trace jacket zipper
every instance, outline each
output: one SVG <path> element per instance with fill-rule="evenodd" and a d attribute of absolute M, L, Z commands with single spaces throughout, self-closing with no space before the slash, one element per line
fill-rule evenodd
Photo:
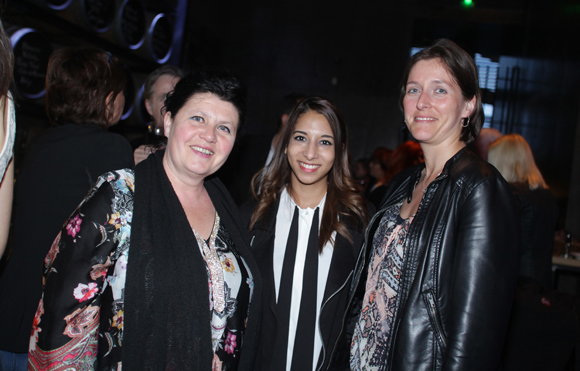
<path fill-rule="evenodd" d="M 343 290 L 346 285 L 346 284 L 350 278 L 353 274 L 354 269 L 353 269 L 341 286 L 331 295 L 325 301 L 322 305 L 320 309 L 320 314 L 318 319 L 319 329 L 318 329 L 322 340 L 321 323 L 321 319 L 323 310 L 326 304 L 339 292 Z M 324 341 L 321 341 L 322 345 L 322 362 L 318 361 L 321 365 L 321 367 L 317 369 L 317 371 L 321 370 L 325 360 L 325 355 L 326 351 L 324 343 Z"/>
<path fill-rule="evenodd" d="M 412 233 L 410 233 L 418 228 L 412 223 L 407 235 L 405 250 L 406 251 L 403 264 L 401 271 L 400 284 L 401 289 L 397 296 L 395 307 L 395 311 L 393 314 L 394 321 L 397 317 L 400 309 L 400 302 L 402 299 L 402 297 L 407 295 L 407 293 L 403 291 L 403 284 L 406 277 L 406 273 L 405 275 L 408 260 L 411 252 L 409 249 Z M 398 329 L 400 323 L 400 319 L 393 322 L 392 331 L 389 336 L 387 347 L 387 353 L 392 352 L 394 342 Z M 435 182 L 447 177 L 447 174 L 442 173 L 437 176 L 427 187 L 424 193 L 426 195 L 430 192 L 426 191 L 431 187 L 431 185 Z M 415 214 L 416 217 L 426 206 L 421 202 L 417 211 Z M 386 369 L 391 369 L 391 363 L 387 363 Z M 392 357 L 391 360 L 392 363 Z"/>
<path fill-rule="evenodd" d="M 433 322 L 435 323 L 436 329 L 437 332 L 440 340 L 444 348 L 446 348 L 446 340 L 442 330 L 442 327 L 439 320 L 438 313 L 435 300 L 432 293 L 428 291 L 427 295 L 427 298 L 432 316 L 433 318 Z"/>
<path fill-rule="evenodd" d="M 353 271 L 354 272 L 358 266 L 358 262 L 362 260 L 365 261 L 366 259 L 366 249 L 370 227 L 373 225 L 379 214 L 382 215 L 386 209 L 386 207 L 375 214 L 369 223 L 365 231 L 365 236 L 363 246 L 361 247 L 361 251 L 358 258 Z M 332 348 L 332 352 L 330 356 L 330 360 L 332 360 L 336 347 L 341 336 L 344 330 L 344 325 L 346 318 L 348 314 L 348 310 L 352 302 L 352 298 L 349 298 L 347 302 L 346 310 L 343 316 L 341 329 L 335 342 Z M 355 275 L 356 282 L 351 282 L 351 287 L 357 287 L 360 280 L 360 274 L 357 278 Z"/>

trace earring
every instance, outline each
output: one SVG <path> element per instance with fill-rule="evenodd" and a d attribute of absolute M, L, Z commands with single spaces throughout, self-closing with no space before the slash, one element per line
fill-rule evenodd
<path fill-rule="evenodd" d="M 470 121 L 470 117 L 468 115 L 468 117 L 461 119 L 463 120 L 462 127 L 464 127 L 465 128 L 469 126 Z"/>

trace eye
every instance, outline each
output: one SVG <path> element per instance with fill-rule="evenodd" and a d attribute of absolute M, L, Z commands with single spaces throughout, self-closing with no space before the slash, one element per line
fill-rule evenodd
<path fill-rule="evenodd" d="M 334 144 L 331 141 L 324 139 L 320 141 L 321 144 L 327 146 L 331 146 Z"/>
<path fill-rule="evenodd" d="M 407 94 L 414 94 L 419 92 L 419 90 L 417 88 L 413 87 L 411 89 L 410 87 L 407 91 Z"/>
<path fill-rule="evenodd" d="M 435 92 L 438 94 L 444 94 L 448 92 L 443 88 L 438 88 L 434 90 L 436 91 Z"/>
<path fill-rule="evenodd" d="M 306 141 L 306 138 L 305 137 L 301 135 L 298 135 L 294 137 L 294 140 L 299 141 Z"/>
<path fill-rule="evenodd" d="M 203 117 L 197 116 L 193 116 L 191 119 L 194 121 L 202 123 L 205 121 Z"/>
<path fill-rule="evenodd" d="M 229 134 L 230 132 L 231 134 L 231 129 L 226 125 L 221 125 L 217 127 L 219 128 L 218 129 L 225 132 Z"/>

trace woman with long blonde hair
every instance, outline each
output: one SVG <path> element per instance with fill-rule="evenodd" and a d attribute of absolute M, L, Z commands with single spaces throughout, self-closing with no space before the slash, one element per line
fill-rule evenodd
<path fill-rule="evenodd" d="M 510 185 L 519 207 L 522 233 L 522 248 L 520 254 L 519 275 L 537 280 L 547 289 L 552 289 L 552 273 L 551 269 L 554 233 L 558 217 L 558 208 L 557 203 L 535 162 L 531 148 L 525 139 L 519 134 L 508 134 L 495 141 L 489 148 L 488 157 L 489 162 L 497 168 Z"/>

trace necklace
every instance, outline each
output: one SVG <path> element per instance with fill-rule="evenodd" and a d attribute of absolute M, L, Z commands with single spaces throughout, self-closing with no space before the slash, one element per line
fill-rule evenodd
<path fill-rule="evenodd" d="M 215 219 L 211 234 L 209 238 L 209 244 L 192 228 L 197 241 L 203 252 L 208 268 L 210 272 L 212 292 L 212 296 L 214 308 L 217 312 L 222 313 L 225 308 L 225 302 L 224 279 L 222 264 L 215 247 L 215 242 L 219 228 L 220 222 L 220 218 L 216 210 L 215 215 Z"/>

